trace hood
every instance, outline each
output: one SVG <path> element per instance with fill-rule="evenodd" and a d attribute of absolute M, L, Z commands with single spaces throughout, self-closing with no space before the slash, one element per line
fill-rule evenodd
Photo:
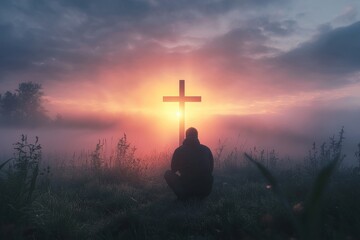
<path fill-rule="evenodd" d="M 183 145 L 192 146 L 200 145 L 200 141 L 196 138 L 187 138 L 183 141 Z"/>

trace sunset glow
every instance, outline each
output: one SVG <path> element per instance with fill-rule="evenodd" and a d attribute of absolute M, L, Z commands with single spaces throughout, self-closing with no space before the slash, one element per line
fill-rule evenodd
<path fill-rule="evenodd" d="M 360 0 L 0 0 L 0 239 L 300 239 L 359 239 L 360 191 Z"/>
<path fill-rule="evenodd" d="M 272 134 L 272 129 L 282 129 L 284 140 L 289 134 L 296 139 L 305 139 L 305 133 L 298 130 L 313 120 L 310 129 L 324 129 L 318 133 L 324 136 L 337 131 L 338 126 L 346 125 L 353 126 L 353 115 L 360 106 L 359 88 L 358 37 L 360 26 L 358 13 L 359 3 L 353 1 L 335 2 L 321 15 L 313 8 L 307 7 L 308 1 L 292 3 L 275 0 L 267 2 L 229 3 L 229 7 L 220 7 L 221 1 L 198 4 L 188 7 L 181 3 L 156 4 L 151 1 L 140 1 L 141 9 L 125 4 L 122 9 L 111 1 L 103 4 L 104 12 L 95 17 L 93 7 L 100 3 L 65 4 L 58 2 L 40 7 L 52 9 L 51 28 L 41 15 L 27 14 L 32 5 L 10 4 L 1 11 L 2 48 L 6 54 L 1 55 L 1 93 L 16 89 L 19 82 L 30 81 L 38 82 L 43 85 L 46 112 L 52 119 L 59 115 L 68 126 L 102 129 L 114 133 L 128 132 L 137 141 L 147 142 L 154 134 L 160 136 L 156 140 L 155 148 L 176 142 L 180 116 L 178 103 L 163 103 L 162 96 L 175 96 L 179 95 L 178 80 L 186 80 L 186 96 L 202 96 L 201 103 L 185 103 L 185 125 L 198 127 L 204 141 L 215 142 L 221 137 L 246 133 L 244 137 L 261 142 L 267 133 Z M 320 115 L 339 116 L 328 119 L 328 128 L 319 128 Z M 323 1 L 318 1 L 310 4 L 319 7 Z M 107 14 L 103 14 L 113 8 L 118 10 Z M 129 12 L 139 14 L 134 17 Z M 45 9 L 38 9 L 39 14 Z M 16 19 L 23 19 L 20 24 Z"/>

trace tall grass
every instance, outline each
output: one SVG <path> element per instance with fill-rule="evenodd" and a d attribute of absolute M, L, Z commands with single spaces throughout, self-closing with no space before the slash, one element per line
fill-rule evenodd
<path fill-rule="evenodd" d="M 147 163 L 143 160 L 137 157 L 135 153 L 137 149 L 128 141 L 126 133 L 118 140 L 115 149 L 111 149 L 109 156 L 104 149 L 106 146 L 106 141 L 100 141 L 97 143 L 94 151 L 90 153 L 90 168 L 95 176 L 99 178 L 99 180 L 106 181 L 110 181 L 124 179 L 128 180 L 137 181 L 145 176 L 147 168 Z"/>
<path fill-rule="evenodd" d="M 29 143 L 26 135 L 22 135 L 20 140 L 14 144 L 14 157 L 6 161 L 1 164 L 0 189 L 1 194 L 0 197 L 0 222 L 1 226 L 11 226 L 14 224 L 20 224 L 22 219 L 26 214 L 26 212 L 33 202 L 34 198 L 33 196 L 35 191 L 38 178 L 40 172 L 39 170 L 39 166 L 41 158 L 41 146 L 38 142 L 37 136 L 34 143 Z"/>
<path fill-rule="evenodd" d="M 255 165 L 268 182 L 269 186 L 278 198 L 288 213 L 299 238 L 305 240 L 314 240 L 320 238 L 320 229 L 321 207 L 325 205 L 323 201 L 323 196 L 327 186 L 330 184 L 330 178 L 339 166 L 341 162 L 345 157 L 342 153 L 342 149 L 344 137 L 344 128 L 341 128 L 338 139 L 331 137 L 328 145 L 324 142 L 321 146 L 319 155 L 315 142 L 313 145 L 308 156 L 305 160 L 305 170 L 310 173 L 316 175 L 315 179 L 308 194 L 304 204 L 298 204 L 291 207 L 290 203 L 284 194 L 277 179 L 273 175 L 262 163 L 260 157 L 260 161 L 253 158 L 249 154 L 245 153 L 245 157 Z M 296 216 L 295 212 L 299 213 L 301 211 L 300 217 Z"/>
<path fill-rule="evenodd" d="M 171 155 L 169 151 L 157 153 L 141 158 L 136 157 L 136 150 L 124 135 L 114 142 L 113 149 L 105 139 L 95 143 L 93 150 L 69 157 L 68 161 L 63 161 L 49 169 L 40 165 L 45 163 L 42 157 L 38 142 L 32 143 L 33 147 L 17 147 L 30 145 L 24 137 L 23 145 L 15 145 L 15 157 L 6 163 L 2 163 L 1 191 L 9 191 L 5 196 L 13 196 L 10 179 L 7 174 L 15 170 L 16 159 L 24 159 L 18 156 L 27 156 L 28 162 L 37 161 L 38 174 L 34 171 L 36 164 L 28 164 L 25 197 L 26 201 L 18 211 L 14 210 L 14 198 L 1 198 L 1 215 L 0 239 L 185 239 L 353 239 L 359 239 L 360 233 L 357 227 L 360 223 L 360 190 L 358 186 L 360 176 L 347 168 L 339 168 L 343 157 L 341 149 L 344 137 L 342 133 L 319 148 L 315 145 L 316 154 L 311 153 L 313 166 L 310 163 L 308 154 L 303 161 L 291 167 L 283 167 L 280 155 L 274 150 L 269 151 L 252 148 L 246 156 L 241 146 L 225 153 L 226 144 L 215 155 L 217 167 L 215 173 L 213 190 L 210 196 L 204 201 L 177 202 L 175 197 L 163 180 L 163 170 L 169 167 Z M 36 178 L 33 191 L 30 183 L 32 178 Z M 28 154 L 19 155 L 20 148 Z M 29 149 L 38 149 L 31 154 Z M 37 156 L 36 161 L 29 156 Z"/>
<path fill-rule="evenodd" d="M 293 209 L 290 205 L 288 199 L 284 196 L 283 192 L 280 187 L 278 182 L 274 176 L 270 172 L 270 171 L 259 162 L 253 159 L 252 157 L 245 153 L 246 158 L 256 165 L 256 166 L 262 174 L 267 180 L 270 185 L 269 186 L 277 196 L 285 208 L 289 215 L 300 239 L 307 240 L 312 240 L 319 239 L 319 225 L 320 211 L 322 204 L 323 195 L 325 190 L 325 187 L 329 184 L 331 176 L 335 170 L 338 164 L 340 157 L 336 156 L 332 161 L 319 172 L 314 183 L 313 184 L 312 189 L 309 193 L 304 205 L 304 207 L 294 205 L 295 209 L 301 207 L 302 214 L 300 219 L 296 218 Z"/>

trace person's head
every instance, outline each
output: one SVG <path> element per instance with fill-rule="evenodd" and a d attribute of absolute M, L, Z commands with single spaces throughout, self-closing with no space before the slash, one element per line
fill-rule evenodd
<path fill-rule="evenodd" d="M 198 132 L 196 128 L 192 127 L 191 127 L 187 129 L 186 132 L 186 138 L 189 139 L 197 139 L 198 137 Z"/>

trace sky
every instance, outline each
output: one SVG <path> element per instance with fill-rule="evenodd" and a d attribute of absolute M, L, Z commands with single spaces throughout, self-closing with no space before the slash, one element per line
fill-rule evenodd
<path fill-rule="evenodd" d="M 57 145 L 59 141 L 69 147 L 93 146 L 99 138 L 122 136 L 125 131 L 131 141 L 141 149 L 146 150 L 176 147 L 178 138 L 178 105 L 174 103 L 162 103 L 162 96 L 178 95 L 178 81 L 183 78 L 186 82 L 186 95 L 202 96 L 202 103 L 186 103 L 186 127 L 195 126 L 199 131 L 200 140 L 215 149 L 217 142 L 240 143 L 249 148 L 254 146 L 277 149 L 281 153 L 287 154 L 303 152 L 311 147 L 313 141 L 325 141 L 344 126 L 347 146 L 351 152 L 360 140 L 360 131 L 358 127 L 360 112 L 360 2 L 353 0 L 241 0 L 237 1 L 225 0 L 121 0 L 1 0 L 0 8 L 0 93 L 16 89 L 19 83 L 29 81 L 42 84 L 45 95 L 45 105 L 50 118 L 60 114 L 68 123 L 60 129 L 44 129 L 2 128 L 3 134 L 14 136 L 21 132 L 44 135 L 45 142 Z M 8 143 L 2 142 L 2 148 L 8 147 Z"/>

